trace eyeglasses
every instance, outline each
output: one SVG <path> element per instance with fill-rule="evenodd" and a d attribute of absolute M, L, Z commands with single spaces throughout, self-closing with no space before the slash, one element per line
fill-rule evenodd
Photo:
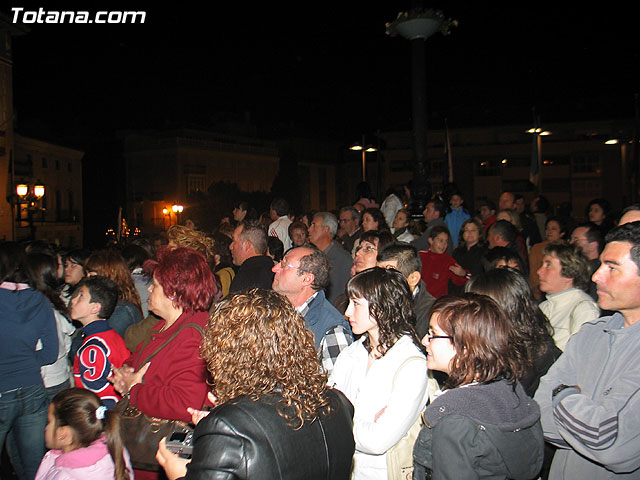
<path fill-rule="evenodd" d="M 439 335 L 435 335 L 428 333 L 427 333 L 426 337 L 429 342 L 434 339 L 450 339 L 453 337 L 449 336 Z"/>
<path fill-rule="evenodd" d="M 283 258 L 279 263 L 281 268 L 283 269 L 288 267 L 289 268 L 296 269 L 300 267 L 298 267 L 289 263 L 286 263 L 286 260 Z"/>

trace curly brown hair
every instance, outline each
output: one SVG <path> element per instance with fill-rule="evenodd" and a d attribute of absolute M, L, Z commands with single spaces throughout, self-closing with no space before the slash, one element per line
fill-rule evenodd
<path fill-rule="evenodd" d="M 346 288 L 349 300 L 361 298 L 369 301 L 369 314 L 377 323 L 379 334 L 377 350 L 382 357 L 404 335 L 410 336 L 416 346 L 422 351 L 422 346 L 413 326 L 416 322 L 416 318 L 413 305 L 412 295 L 408 285 L 402 274 L 394 269 L 386 269 L 379 267 L 373 267 L 358 273 L 349 280 Z M 363 342 L 365 347 L 370 353 L 372 348 L 368 334 Z"/>
<path fill-rule="evenodd" d="M 328 407 L 327 378 L 321 369 L 312 335 L 305 327 L 304 319 L 286 298 L 272 291 L 256 288 L 234 296 L 216 305 L 211 317 L 200 351 L 212 376 L 214 393 L 220 404 L 245 395 L 255 402 L 264 395 L 276 393 L 284 398 L 278 413 L 295 428 L 301 428 L 305 421 L 313 422 L 322 410 Z"/>

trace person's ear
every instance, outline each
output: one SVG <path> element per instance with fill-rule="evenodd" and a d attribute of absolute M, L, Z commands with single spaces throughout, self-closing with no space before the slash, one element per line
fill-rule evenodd
<path fill-rule="evenodd" d="M 55 433 L 56 439 L 56 447 L 61 450 L 65 451 L 65 449 L 73 446 L 75 441 L 73 431 L 70 426 L 62 426 L 57 428 Z"/>
<path fill-rule="evenodd" d="M 417 271 L 413 271 L 415 272 L 410 273 L 408 277 L 407 278 L 407 282 L 412 292 L 419 283 L 421 279 L 421 273 Z"/>
<path fill-rule="evenodd" d="M 90 304 L 91 306 L 90 313 L 95 315 L 99 314 L 102 308 L 102 306 L 101 304 L 97 302 L 94 302 Z"/>
<path fill-rule="evenodd" d="M 309 272 L 305 272 L 302 276 L 303 285 L 308 286 L 312 285 L 315 279 L 315 275 L 314 274 Z"/>

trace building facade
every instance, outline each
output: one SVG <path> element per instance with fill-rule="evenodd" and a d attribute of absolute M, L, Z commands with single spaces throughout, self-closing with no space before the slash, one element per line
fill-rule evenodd
<path fill-rule="evenodd" d="M 544 128 L 550 134 L 539 137 L 539 169 L 537 185 L 530 182 L 530 175 L 535 134 L 526 133 L 530 127 L 524 125 L 478 128 L 453 129 L 449 131 L 454 181 L 465 197 L 467 204 L 471 206 L 486 198 L 494 200 L 505 190 L 523 195 L 528 203 L 537 194 L 544 194 L 551 203 L 577 219 L 584 218 L 584 209 L 591 198 L 608 198 L 615 211 L 622 208 L 633 199 L 632 156 L 633 120 L 607 121 L 548 124 Z M 386 185 L 400 186 L 412 178 L 412 153 L 411 131 L 394 131 L 381 134 L 386 146 L 383 152 Z M 430 130 L 429 138 L 430 179 L 434 193 L 441 190 L 448 163 L 444 148 L 446 136 L 443 130 Z"/>
<path fill-rule="evenodd" d="M 83 245 L 82 162 L 84 152 L 70 148 L 15 134 L 13 166 L 11 183 L 15 186 L 26 185 L 30 196 L 33 192 L 33 186 L 40 185 L 44 187 L 44 195 L 38 199 L 22 199 L 17 194 L 12 196 L 14 216 L 15 239 L 19 241 L 35 237 L 63 247 L 78 247 Z"/>

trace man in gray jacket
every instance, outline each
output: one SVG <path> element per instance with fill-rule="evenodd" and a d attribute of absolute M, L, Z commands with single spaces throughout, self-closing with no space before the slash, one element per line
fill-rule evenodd
<path fill-rule="evenodd" d="M 601 309 L 615 311 L 614 315 L 586 323 L 569 341 L 563 354 L 541 380 L 535 399 L 541 407 L 542 421 L 545 439 L 559 447 L 554 457 L 549 479 L 578 479 L 640 478 L 640 373 L 640 222 L 635 222 L 612 229 L 606 237 L 606 246 L 601 255 L 601 266 L 592 277 L 597 286 L 598 300 Z"/>

